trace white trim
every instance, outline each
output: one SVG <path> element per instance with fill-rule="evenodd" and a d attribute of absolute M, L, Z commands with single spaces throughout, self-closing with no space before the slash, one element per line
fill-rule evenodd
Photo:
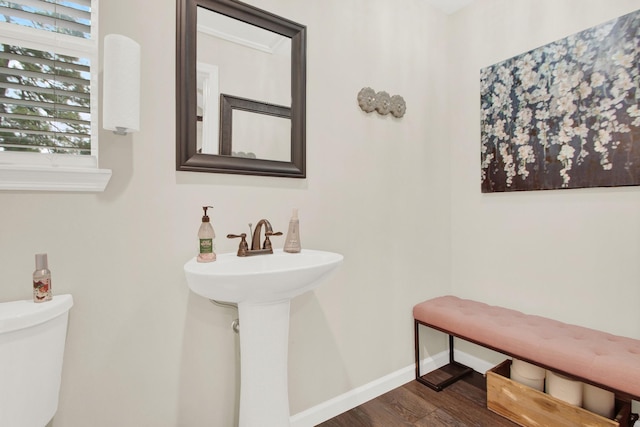
<path fill-rule="evenodd" d="M 253 25 L 248 25 L 244 22 L 207 9 L 202 7 L 198 7 L 197 15 L 197 32 L 224 40 L 269 54 L 278 54 L 281 48 L 290 38 Z M 287 50 L 283 52 L 290 55 L 290 50 Z"/>
<path fill-rule="evenodd" d="M 291 427 L 311 427 L 321 423 L 358 406 L 370 400 L 411 381 L 415 378 L 415 370 L 414 366 L 409 366 L 393 373 L 345 393 L 299 413 L 294 415 L 290 419 Z"/>
<path fill-rule="evenodd" d="M 82 168 L 97 168 L 97 159 L 95 156 L 83 155 L 61 154 L 31 152 L 5 151 L 0 151 L 0 167 L 9 166 L 25 166 L 50 167 L 55 168 L 59 167 Z"/>
<path fill-rule="evenodd" d="M 312 427 L 330 419 L 409 382 L 415 380 L 415 364 L 406 367 L 322 403 L 290 417 L 291 427 Z M 495 366 L 493 364 L 466 353 L 454 349 L 455 360 L 474 369 L 478 372 L 483 373 Z M 447 350 L 421 361 L 421 373 L 426 373 L 443 366 L 449 362 L 449 354 Z"/>
<path fill-rule="evenodd" d="M 0 190 L 22 190 L 45 191 L 67 191 L 100 192 L 104 191 L 112 174 L 111 170 L 92 168 L 81 168 L 61 167 L 29 166 L 0 165 Z"/>
<path fill-rule="evenodd" d="M 91 153 L 97 160 L 99 151 L 99 119 L 102 114 L 101 106 L 100 85 L 99 76 L 103 73 L 103 68 L 99 38 L 99 0 L 90 0 L 91 6 L 91 39 L 95 44 L 95 48 L 91 54 L 90 58 L 91 62 L 91 129 Z"/>
<path fill-rule="evenodd" d="M 202 88 L 198 87 L 198 90 L 202 89 L 202 96 L 198 95 L 198 107 L 202 107 L 202 132 L 199 134 L 202 153 L 209 154 L 219 154 L 218 136 L 219 132 L 219 70 L 218 66 L 201 62 L 197 62 L 197 70 L 198 82 L 202 81 Z"/>
<path fill-rule="evenodd" d="M 291 427 L 313 427 L 385 393 L 403 385 L 415 379 L 415 365 L 408 366 L 341 395 L 294 415 L 290 419 Z M 436 369 L 448 363 L 448 350 L 421 361 L 421 368 L 426 372 Z"/>
<path fill-rule="evenodd" d="M 265 43 L 258 41 L 253 41 L 247 38 L 236 36 L 227 32 L 217 30 L 217 29 L 202 25 L 197 25 L 197 32 L 224 40 L 269 54 L 274 54 L 279 47 L 284 43 L 286 37 L 281 37 L 275 40 L 268 40 L 269 43 Z"/>
<path fill-rule="evenodd" d="M 489 362 L 464 352 L 454 349 L 454 355 L 455 361 L 472 368 L 475 371 L 484 374 L 489 370 L 495 367 L 495 364 Z M 505 355 L 503 359 L 511 358 Z M 429 372 L 427 369 L 423 372 Z"/>
<path fill-rule="evenodd" d="M 88 156 L 18 152 L 0 152 L 0 190 L 25 190 L 48 191 L 79 191 L 102 192 L 106 188 L 111 176 L 111 170 L 103 169 L 98 169 L 96 156 Z"/>

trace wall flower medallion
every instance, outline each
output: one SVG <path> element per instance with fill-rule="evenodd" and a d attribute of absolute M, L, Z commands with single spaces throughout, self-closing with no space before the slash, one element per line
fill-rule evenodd
<path fill-rule="evenodd" d="M 393 116 L 397 118 L 404 116 L 406 109 L 406 104 L 402 96 L 398 95 L 391 96 L 390 102 L 391 106 L 390 107 L 390 111 Z"/>
<path fill-rule="evenodd" d="M 376 110 L 379 114 L 384 115 L 388 114 L 391 110 L 391 98 L 388 93 L 384 91 L 379 91 L 381 92 L 376 93 Z"/>
<path fill-rule="evenodd" d="M 368 113 L 373 112 L 376 108 L 376 94 L 374 90 L 370 87 L 366 87 L 361 89 L 358 95 L 358 101 L 360 108 L 364 111 Z"/>
<path fill-rule="evenodd" d="M 381 115 L 392 114 L 394 117 L 399 118 L 403 117 L 406 111 L 406 104 L 402 96 L 398 95 L 391 96 L 385 91 L 380 91 L 376 93 L 371 87 L 364 87 L 359 91 L 357 98 L 360 108 L 367 113 L 370 113 L 376 111 Z"/>

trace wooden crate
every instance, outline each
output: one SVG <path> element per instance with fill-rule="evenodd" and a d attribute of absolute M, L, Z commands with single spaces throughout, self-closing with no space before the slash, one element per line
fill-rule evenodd
<path fill-rule="evenodd" d="M 554 397 L 511 380 L 510 375 L 511 360 L 507 360 L 486 373 L 487 389 L 487 407 L 492 411 L 524 427 L 539 427 L 543 426 L 556 427 L 573 427 L 578 426 L 601 427 L 629 427 L 628 423 L 631 409 L 631 402 L 616 399 L 616 418 L 612 420 L 565 402 Z"/>

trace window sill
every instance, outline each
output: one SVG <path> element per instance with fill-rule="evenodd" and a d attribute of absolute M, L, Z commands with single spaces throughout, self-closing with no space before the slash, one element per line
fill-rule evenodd
<path fill-rule="evenodd" d="M 46 191 L 89 192 L 100 192 L 104 191 L 111 177 L 111 170 L 106 169 L 88 168 L 39 166 L 35 165 L 26 166 L 8 165 L 0 165 L 0 190 Z"/>

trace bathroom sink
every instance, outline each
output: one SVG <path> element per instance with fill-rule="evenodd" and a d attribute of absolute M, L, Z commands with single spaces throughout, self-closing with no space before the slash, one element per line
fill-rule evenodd
<path fill-rule="evenodd" d="M 239 427 L 290 427 L 287 372 L 288 336 L 291 298 L 315 288 L 343 261 L 343 256 L 336 253 L 304 249 L 299 253 L 293 254 L 274 249 L 274 254 L 238 257 L 236 253 L 219 254 L 216 261 L 208 263 L 198 263 L 195 257 L 183 265 L 188 285 L 194 293 L 212 300 L 237 303 L 238 307 L 240 330 L 241 380 L 240 388 Z"/>
<path fill-rule="evenodd" d="M 219 254 L 215 262 L 199 263 L 193 258 L 185 264 L 184 268 L 188 285 L 193 292 L 205 298 L 233 303 L 250 302 L 263 302 L 289 299 L 315 288 L 325 276 L 342 263 L 343 256 L 336 253 L 314 250 L 304 249 L 299 253 L 288 253 L 275 249 L 273 254 L 239 257 L 235 253 Z"/>

